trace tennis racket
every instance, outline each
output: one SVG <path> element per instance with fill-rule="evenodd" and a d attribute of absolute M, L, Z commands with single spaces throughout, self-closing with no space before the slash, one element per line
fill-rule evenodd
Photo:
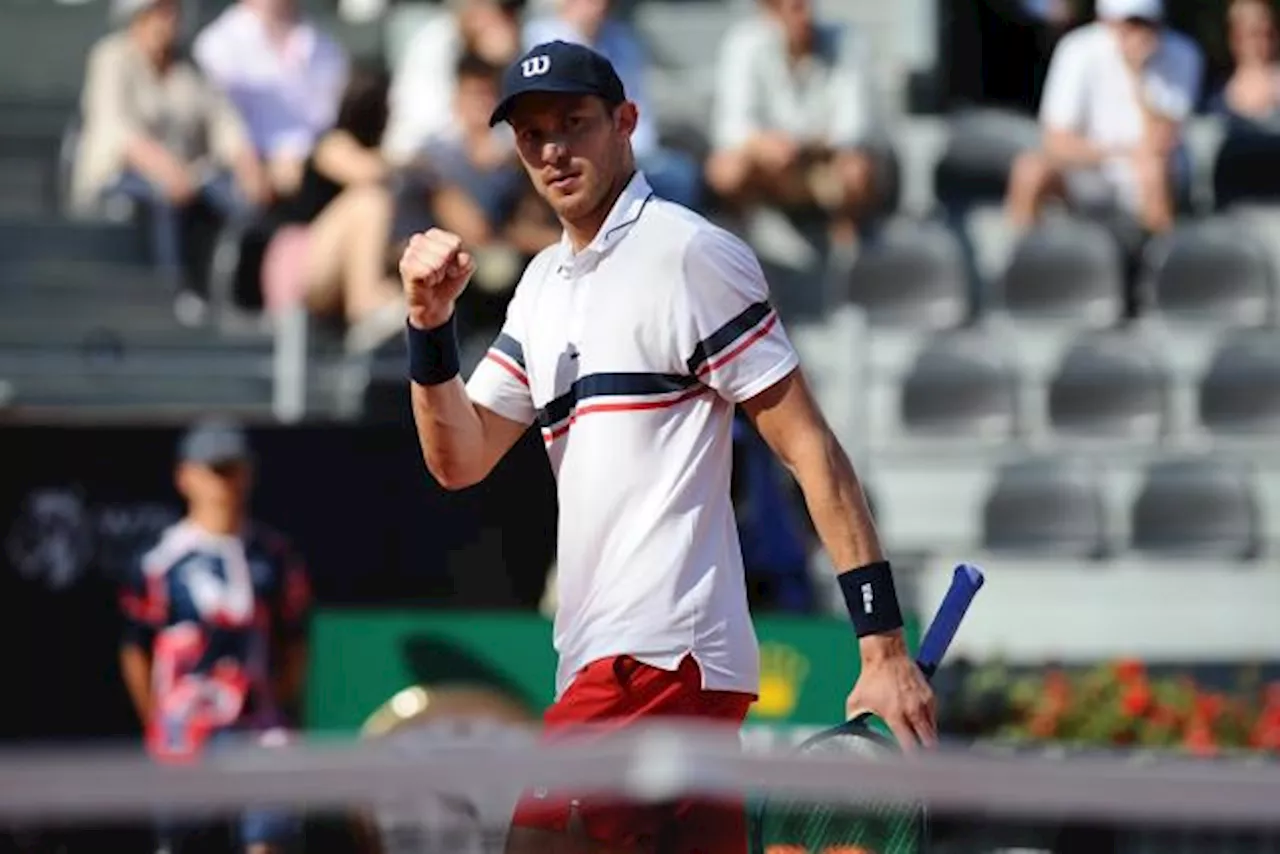
<path fill-rule="evenodd" d="M 847 805 L 824 804 L 766 797 L 757 803 L 753 824 L 753 854 L 919 854 L 927 847 L 927 814 L 923 804 L 861 802 Z M 956 567 L 951 585 L 921 643 L 917 662 L 927 679 L 934 675 L 953 639 L 966 612 L 985 579 L 980 569 L 963 563 Z M 899 749 L 884 723 L 871 713 L 862 713 L 844 723 L 815 735 L 800 745 L 801 753 L 830 753 L 871 756 Z"/>

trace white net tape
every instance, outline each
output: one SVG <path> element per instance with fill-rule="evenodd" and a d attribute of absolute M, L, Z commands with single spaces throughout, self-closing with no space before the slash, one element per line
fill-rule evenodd
<path fill-rule="evenodd" d="M 621 795 L 639 801 L 669 799 L 677 795 L 764 792 L 821 802 L 860 800 L 923 801 L 938 811 L 1011 817 L 1089 818 L 1131 822 L 1258 827 L 1280 827 L 1280 767 L 1277 763 L 1100 757 L 1036 757 L 946 748 L 913 757 L 800 755 L 781 747 L 745 750 L 698 727 L 646 727 L 598 741 L 540 745 L 525 731 L 510 728 L 473 732 L 462 740 L 449 728 L 424 737 L 340 745 L 309 743 L 274 749 L 235 748 L 188 767 L 159 767 L 135 753 L 116 750 L 0 753 L 0 819 L 11 821 L 58 821 L 153 814 L 157 809 L 215 811 L 267 805 L 306 805 L 309 809 L 393 806 L 422 801 L 432 793 L 478 803 L 511 800 L 521 788 L 538 786 Z"/>

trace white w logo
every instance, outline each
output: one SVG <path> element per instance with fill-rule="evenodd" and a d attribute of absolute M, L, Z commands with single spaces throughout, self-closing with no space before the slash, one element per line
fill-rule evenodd
<path fill-rule="evenodd" d="M 549 56 L 545 55 L 538 55 L 524 60 L 521 65 L 523 76 L 527 78 L 545 74 L 549 71 L 551 64 Z"/>

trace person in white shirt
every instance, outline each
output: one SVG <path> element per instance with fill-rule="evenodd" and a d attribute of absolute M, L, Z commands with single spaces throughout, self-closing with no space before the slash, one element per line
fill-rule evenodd
<path fill-rule="evenodd" d="M 277 195 L 288 196 L 298 187 L 307 157 L 318 138 L 332 126 L 348 75 L 349 61 L 343 46 L 299 15 L 294 0 L 242 0 L 228 7 L 196 37 L 192 55 L 203 72 L 229 96 L 245 123 L 258 154 L 267 163 Z"/>
<path fill-rule="evenodd" d="M 853 32 L 815 20 L 810 0 L 761 0 L 763 14 L 744 20 L 731 29 L 722 42 L 712 125 L 712 153 L 705 168 L 708 184 L 718 196 L 742 208 L 764 202 L 784 209 L 817 205 L 829 211 L 848 231 L 875 200 L 874 162 L 867 149 L 872 135 L 873 114 L 871 89 Z"/>
<path fill-rule="evenodd" d="M 466 384 L 461 380 L 453 311 L 476 265 L 458 236 L 434 229 L 412 238 L 399 266 L 409 308 L 406 329 L 413 410 L 427 469 L 445 489 L 462 489 L 481 481 L 534 422 L 540 429 L 557 482 L 559 517 L 554 643 L 559 655 L 555 702 L 544 715 L 546 739 L 679 717 L 700 719 L 734 738 L 759 690 L 759 661 L 730 496 L 733 416 L 738 405 L 801 485 L 821 539 L 838 568 L 863 662 L 846 711 L 865 707 L 882 715 L 908 750 L 937 740 L 933 696 L 906 649 L 894 585 L 856 474 L 813 400 L 754 254 L 741 240 L 684 207 L 656 197 L 636 163 L 630 143 L 639 115 L 609 61 L 583 45 L 554 42 L 534 47 L 504 72 L 503 96 L 490 121 L 510 124 L 525 171 L 564 227 L 562 239 L 533 258 L 516 288 L 503 329 Z M 516 808 L 508 852 L 549 852 L 572 832 L 582 851 L 651 850 L 654 838 L 668 838 L 671 851 L 744 854 L 748 844 L 743 804 L 686 802 L 653 808 L 620 806 L 535 791 Z"/>
<path fill-rule="evenodd" d="M 392 162 L 401 165 L 408 164 L 421 155 L 426 147 L 441 137 L 448 139 L 452 132 L 454 99 L 457 88 L 456 66 L 465 54 L 473 54 L 496 66 L 505 67 L 520 51 L 520 16 L 526 0 L 448 0 L 447 10 L 423 24 L 410 40 L 392 78 L 390 118 L 383 150 Z"/>
<path fill-rule="evenodd" d="M 611 62 L 640 113 L 639 122 L 632 141 L 639 167 L 644 171 L 658 195 L 687 207 L 698 208 L 701 202 L 702 188 L 701 166 L 691 155 L 660 145 L 657 123 L 646 95 L 645 79 L 651 62 L 644 44 L 627 23 L 611 16 L 612 0 L 554 0 L 554 14 L 538 17 L 525 24 L 523 44 L 526 48 L 556 40 L 578 43 L 592 48 Z"/>
<path fill-rule="evenodd" d="M 1026 229 L 1036 221 L 1046 203 L 1055 197 L 1087 209 L 1117 209 L 1130 214 L 1149 232 L 1164 232 L 1174 225 L 1176 192 L 1189 179 L 1189 164 L 1182 140 L 1182 126 L 1198 104 L 1203 66 L 1202 53 L 1191 39 L 1162 25 L 1164 9 L 1161 0 L 1097 0 L 1098 21 L 1071 32 L 1060 41 L 1050 65 L 1040 109 L 1045 138 L 1041 149 L 1022 153 L 1016 161 L 1010 177 L 1006 201 L 1007 213 L 1015 228 Z"/>

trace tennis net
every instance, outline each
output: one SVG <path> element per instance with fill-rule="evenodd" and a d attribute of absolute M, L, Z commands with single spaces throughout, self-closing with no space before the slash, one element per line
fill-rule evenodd
<path fill-rule="evenodd" d="M 798 752 L 793 739 L 747 735 L 738 745 L 698 726 L 666 725 L 550 746 L 538 742 L 531 730 L 515 726 L 442 722 L 377 738 L 352 742 L 311 740 L 268 749 L 254 745 L 235 745 L 185 767 L 160 766 L 127 749 L 11 750 L 0 755 L 0 824 L 17 840 L 132 826 L 140 834 L 159 825 L 233 827 L 248 814 L 287 814 L 303 818 L 303 851 L 501 852 L 512 809 L 521 793 L 541 788 L 639 805 L 661 804 L 690 797 L 744 799 L 755 843 L 771 854 L 876 852 L 898 854 L 919 850 L 962 852 L 1026 850 L 1070 854 L 1075 851 L 1216 851 L 1243 854 L 1280 851 L 1280 764 L 1260 759 L 1193 760 L 1152 756 L 1077 756 L 954 746 L 907 758 L 887 751 Z M 889 838 L 866 819 L 912 813 L 919 807 L 928 815 L 921 835 Z M 846 829 L 789 841 L 783 832 L 811 826 L 816 816 Z"/>

